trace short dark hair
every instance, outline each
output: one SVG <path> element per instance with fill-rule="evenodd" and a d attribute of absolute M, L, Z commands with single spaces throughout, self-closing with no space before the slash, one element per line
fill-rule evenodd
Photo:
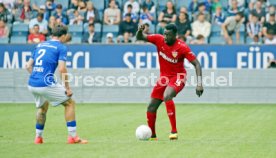
<path fill-rule="evenodd" d="M 89 25 L 89 27 L 93 26 L 94 28 L 94 24 L 93 23 L 89 23 L 88 27 Z"/>
<path fill-rule="evenodd" d="M 166 30 L 171 30 L 175 35 L 177 32 L 177 27 L 174 23 L 170 23 L 171 24 L 167 24 L 165 27 Z"/>
<path fill-rule="evenodd" d="M 235 15 L 239 15 L 242 19 L 244 17 L 244 13 L 243 12 L 239 12 Z"/>
<path fill-rule="evenodd" d="M 43 19 L 44 18 L 44 14 L 43 13 L 39 13 L 38 12 L 37 17 L 41 17 Z"/>
<path fill-rule="evenodd" d="M 40 27 L 38 26 L 40 25 L 36 24 L 32 27 L 34 28 L 35 27 Z"/>
<path fill-rule="evenodd" d="M 126 6 L 128 7 L 126 8 L 132 8 L 134 7 L 130 4 Z"/>
<path fill-rule="evenodd" d="M 53 36 L 60 37 L 63 35 L 66 35 L 68 31 L 68 28 L 66 26 L 62 25 L 58 24 L 60 25 L 57 25 L 53 28 L 52 33 Z"/>

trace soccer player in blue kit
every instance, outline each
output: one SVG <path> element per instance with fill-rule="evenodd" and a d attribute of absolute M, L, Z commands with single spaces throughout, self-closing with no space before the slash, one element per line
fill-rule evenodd
<path fill-rule="evenodd" d="M 28 89 L 33 95 L 35 99 L 35 103 L 37 108 L 36 121 L 36 135 L 34 143 L 37 144 L 43 144 L 43 138 L 42 136 L 46 120 L 46 116 L 49 104 L 49 102 L 54 106 L 63 105 L 65 108 L 65 119 L 67 123 L 68 133 L 68 144 L 85 144 L 89 141 L 79 138 L 76 132 L 75 106 L 75 102 L 71 97 L 73 93 L 72 92 L 69 85 L 68 80 L 66 64 L 67 52 L 67 47 L 62 43 L 65 43 L 68 36 L 67 32 L 68 30 L 66 26 L 58 25 L 53 28 L 51 40 L 38 44 L 33 52 L 33 53 L 26 66 L 26 68 L 30 74 L 28 85 Z M 55 77 L 54 74 L 57 67 L 64 85 L 63 86 L 55 81 Z"/>

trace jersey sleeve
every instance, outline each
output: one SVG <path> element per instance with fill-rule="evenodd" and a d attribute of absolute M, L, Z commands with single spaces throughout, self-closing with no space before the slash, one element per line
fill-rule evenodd
<path fill-rule="evenodd" d="M 64 46 L 60 48 L 59 51 L 59 60 L 64 61 L 68 60 L 67 59 L 67 48 L 68 47 Z"/>
<path fill-rule="evenodd" d="M 187 45 L 183 45 L 183 48 L 182 48 L 185 58 L 190 62 L 196 59 L 196 57 L 189 47 Z"/>
<path fill-rule="evenodd" d="M 163 39 L 163 36 L 158 34 L 151 34 L 153 35 L 148 35 L 147 38 L 148 42 L 155 44 L 159 42 L 159 41 Z"/>

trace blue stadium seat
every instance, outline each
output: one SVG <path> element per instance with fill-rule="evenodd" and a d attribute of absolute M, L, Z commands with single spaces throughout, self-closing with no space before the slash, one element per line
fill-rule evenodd
<path fill-rule="evenodd" d="M 82 36 L 72 36 L 72 40 L 71 40 L 70 44 L 81 44 L 82 42 Z"/>
<path fill-rule="evenodd" d="M 63 6 L 63 10 L 64 9 L 68 8 L 69 4 L 69 0 L 55 0 L 56 5 L 57 4 L 61 4 Z"/>
<path fill-rule="evenodd" d="M 41 5 L 45 5 L 46 1 L 47 0 L 31 0 L 30 3 L 31 1 L 31 6 L 34 4 L 38 6 L 39 8 Z"/>
<path fill-rule="evenodd" d="M 150 33 L 155 33 L 155 25 L 153 24 L 151 24 L 149 30 L 150 28 Z"/>
<path fill-rule="evenodd" d="M 25 36 L 27 36 L 29 31 L 29 27 L 28 24 L 20 23 L 18 24 L 13 24 L 12 33 L 12 35 Z"/>
<path fill-rule="evenodd" d="M 192 0 L 177 0 L 177 7 L 179 8 L 183 6 L 188 7 L 191 1 Z"/>
<path fill-rule="evenodd" d="M 221 26 L 214 24 L 213 23 L 211 28 L 212 36 L 219 36 L 221 33 Z"/>
<path fill-rule="evenodd" d="M 222 5 L 222 8 L 226 9 L 227 7 L 228 9 L 228 0 L 222 0 L 220 1 Z"/>
<path fill-rule="evenodd" d="M 115 36 L 117 35 L 119 30 L 119 26 L 117 25 L 103 25 L 103 33 L 106 34 L 110 32 L 113 33 L 114 37 Z"/>
<path fill-rule="evenodd" d="M 8 44 L 9 42 L 9 38 L 7 37 L 3 37 L 1 38 L 0 39 L 0 44 Z"/>
<path fill-rule="evenodd" d="M 221 36 L 212 36 L 210 39 L 210 44 L 225 44 L 226 43 L 224 38 Z"/>
<path fill-rule="evenodd" d="M 81 25 L 69 25 L 68 28 L 69 32 L 73 35 L 71 36 L 77 36 L 75 35 L 80 36 L 83 34 L 83 26 Z"/>
<path fill-rule="evenodd" d="M 27 39 L 26 36 L 12 36 L 10 40 L 10 43 L 15 44 L 26 44 L 27 43 Z"/>
<path fill-rule="evenodd" d="M 247 37 L 246 40 L 246 44 L 251 44 L 253 41 L 253 39 L 249 37 Z"/>
<path fill-rule="evenodd" d="M 102 12 L 104 10 L 105 4 L 104 0 L 89 0 L 93 2 L 95 8 L 96 8 L 100 11 L 98 12 Z"/>

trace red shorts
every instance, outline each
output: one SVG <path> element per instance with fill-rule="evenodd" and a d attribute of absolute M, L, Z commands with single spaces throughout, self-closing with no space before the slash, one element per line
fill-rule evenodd
<path fill-rule="evenodd" d="M 151 94 L 151 98 L 155 98 L 157 99 L 164 100 L 164 92 L 167 86 L 171 87 L 175 90 L 176 94 L 177 95 L 185 86 L 185 84 L 186 78 L 182 76 L 178 77 L 179 76 L 173 76 L 169 77 L 165 76 L 161 76 L 158 80 L 155 86 L 154 86 L 153 90 Z"/>

